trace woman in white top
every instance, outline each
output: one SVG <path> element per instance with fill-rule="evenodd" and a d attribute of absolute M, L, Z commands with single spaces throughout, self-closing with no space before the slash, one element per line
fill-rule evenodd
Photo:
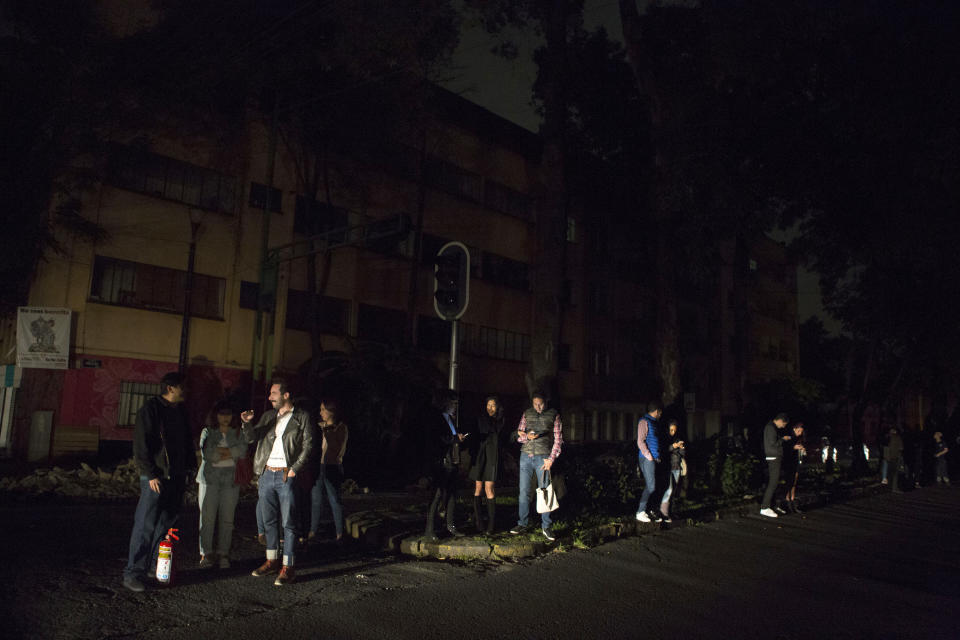
<path fill-rule="evenodd" d="M 219 568 L 228 568 L 234 523 L 234 518 L 240 487 L 235 483 L 236 461 L 246 455 L 247 446 L 236 427 L 236 415 L 226 403 L 218 402 L 209 415 L 206 424 L 216 426 L 204 426 L 200 437 L 201 463 L 196 479 L 199 485 L 198 497 L 200 512 L 200 568 L 214 567 L 214 556 L 219 555 Z M 215 524 L 219 533 L 216 549 L 214 545 L 214 534 Z"/>

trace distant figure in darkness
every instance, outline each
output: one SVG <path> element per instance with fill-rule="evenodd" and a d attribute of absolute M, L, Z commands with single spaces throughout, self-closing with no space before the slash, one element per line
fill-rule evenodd
<path fill-rule="evenodd" d="M 467 434 L 459 432 L 456 421 L 459 400 L 455 391 L 447 390 L 441 394 L 439 402 L 440 413 L 430 418 L 425 426 L 430 448 L 434 452 L 432 473 L 435 489 L 435 493 L 428 510 L 424 536 L 427 540 L 435 540 L 435 516 L 441 508 L 445 508 L 446 527 L 449 533 L 456 537 L 462 536 L 455 526 L 455 509 L 460 460 L 460 446 Z"/>
<path fill-rule="evenodd" d="M 920 489 L 923 469 L 924 447 L 923 432 L 919 429 L 910 429 L 904 428 L 899 431 L 903 440 L 903 461 L 906 468 L 905 478 L 908 488 Z"/>
<path fill-rule="evenodd" d="M 478 531 L 482 529 L 481 510 L 481 490 L 484 490 L 487 500 L 486 519 L 486 534 L 493 534 L 495 523 L 495 483 L 498 478 L 499 466 L 499 439 L 504 423 L 501 407 L 497 396 L 488 396 L 485 402 L 484 412 L 477 420 L 476 432 L 472 439 L 476 442 L 475 453 L 468 477 L 475 482 L 473 506 L 475 525 Z"/>
<path fill-rule="evenodd" d="M 949 485 L 950 483 L 947 466 L 947 456 L 949 449 L 944 441 L 942 431 L 936 431 L 933 435 L 934 440 L 933 451 L 935 467 L 936 480 L 938 484 L 944 484 Z"/>
<path fill-rule="evenodd" d="M 685 464 L 685 444 L 679 433 L 679 426 L 677 420 L 670 420 L 668 427 L 668 432 L 664 444 L 669 454 L 669 465 L 666 489 L 661 499 L 660 512 L 665 522 L 671 522 L 671 498 L 675 497 L 674 492 L 678 490 L 682 468 Z"/>
<path fill-rule="evenodd" d="M 778 517 L 778 513 L 786 513 L 781 509 L 774 510 L 772 506 L 776 490 L 780 479 L 783 451 L 782 442 L 791 438 L 787 435 L 781 435 L 782 430 L 787 426 L 790 417 L 785 413 L 779 413 L 773 420 L 765 425 L 763 436 L 763 444 L 768 473 L 768 483 L 762 499 L 760 514 L 765 517 L 774 518 Z"/>
<path fill-rule="evenodd" d="M 899 469 L 904 447 L 902 438 L 897 427 L 893 426 L 889 431 L 883 451 L 881 466 L 881 470 L 882 478 L 881 483 L 885 485 L 889 482 L 894 492 L 900 492 L 899 486 Z"/>
<path fill-rule="evenodd" d="M 784 472 L 789 488 L 786 495 L 786 509 L 792 513 L 802 513 L 802 509 L 796 504 L 796 497 L 800 471 L 806 456 L 806 446 L 803 422 L 798 422 L 791 429 L 788 435 L 790 439 L 786 441 L 787 450 L 784 460 Z"/>

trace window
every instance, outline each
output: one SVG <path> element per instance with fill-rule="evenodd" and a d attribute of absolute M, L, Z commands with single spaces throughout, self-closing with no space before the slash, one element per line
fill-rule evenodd
<path fill-rule="evenodd" d="M 520 362 L 529 361 L 530 343 L 529 335 L 494 328 L 462 323 L 460 331 L 460 340 L 464 352 L 473 355 Z M 447 340 L 449 343 L 449 331 L 447 331 Z"/>
<path fill-rule="evenodd" d="M 558 369 L 568 371 L 572 369 L 572 359 L 571 348 L 569 344 L 560 344 L 558 350 Z"/>
<path fill-rule="evenodd" d="M 358 309 L 357 328 L 358 337 L 373 341 L 391 344 L 397 344 L 402 343 L 406 322 L 406 312 L 364 304 L 360 304 Z"/>
<path fill-rule="evenodd" d="M 245 281 L 241 281 L 241 285 L 239 301 L 239 308 L 246 309 L 257 310 L 257 300 L 259 293 L 259 283 Z"/>
<path fill-rule="evenodd" d="M 309 236 L 315 235 L 336 229 L 340 229 L 350 226 L 349 213 L 346 209 L 335 207 L 313 200 L 302 195 L 297 195 L 295 203 L 294 232 Z M 344 238 L 332 239 L 333 240 L 342 242 Z"/>
<path fill-rule="evenodd" d="M 250 187 L 249 201 L 248 203 L 251 208 L 261 209 L 267 204 L 270 211 L 278 213 L 282 213 L 282 192 L 278 189 L 274 187 L 269 188 L 263 184 L 255 182 L 251 182 Z M 269 205 L 267 200 L 269 196 Z"/>
<path fill-rule="evenodd" d="M 569 243 L 574 243 L 577 241 L 576 224 L 576 219 L 568 217 L 567 220 L 566 241 Z"/>
<path fill-rule="evenodd" d="M 347 333 L 347 322 L 350 303 L 346 300 L 324 296 L 318 296 L 316 320 L 311 318 L 310 307 L 311 292 L 289 289 L 287 295 L 287 307 L 285 323 L 286 328 L 295 330 L 310 331 L 314 321 L 316 322 L 321 333 L 343 335 Z"/>
<path fill-rule="evenodd" d="M 201 209 L 231 213 L 234 211 L 237 185 L 235 178 L 210 169 L 139 149 L 115 144 L 110 158 L 107 181 L 116 186 L 156 197 L 184 203 Z"/>
<path fill-rule="evenodd" d="M 96 255 L 89 299 L 94 302 L 183 314 L 187 273 L 185 271 L 104 257 Z M 193 280 L 193 294 L 191 298 L 191 315 L 204 318 L 223 319 L 225 279 L 194 273 Z"/>
<path fill-rule="evenodd" d="M 428 183 L 435 187 L 455 195 L 462 196 L 478 202 L 483 202 L 483 182 L 481 176 L 465 170 L 451 163 L 436 157 L 429 157 L 426 164 L 426 178 Z"/>
<path fill-rule="evenodd" d="M 426 350 L 438 352 L 449 352 L 451 344 L 451 332 L 450 323 L 433 316 L 425 316 L 421 315 L 418 319 L 417 335 L 419 348 Z M 464 332 L 466 325 L 461 324 L 460 330 Z"/>
<path fill-rule="evenodd" d="M 531 199 L 526 195 L 490 179 L 486 179 L 484 187 L 484 196 L 483 201 L 486 206 L 497 211 L 528 221 L 532 220 L 531 209 Z"/>
<path fill-rule="evenodd" d="M 158 383 L 149 383 L 126 381 L 122 381 L 120 391 L 117 419 L 117 426 L 133 426 L 136 421 L 136 415 L 147 399 L 163 392 L 162 385 Z"/>
<path fill-rule="evenodd" d="M 484 251 L 480 254 L 482 263 L 480 271 L 482 279 L 499 285 L 525 291 L 529 290 L 529 268 L 527 264 L 489 252 Z"/>

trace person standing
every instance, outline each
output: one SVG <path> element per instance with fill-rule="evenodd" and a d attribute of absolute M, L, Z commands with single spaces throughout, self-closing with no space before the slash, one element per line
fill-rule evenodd
<path fill-rule="evenodd" d="M 792 513 L 803 513 L 802 509 L 796 504 L 796 496 L 799 478 L 799 472 L 806 456 L 804 426 L 803 422 L 798 422 L 790 430 L 787 455 L 785 459 L 785 475 L 789 484 L 789 488 L 786 495 L 787 510 Z"/>
<path fill-rule="evenodd" d="M 947 456 L 949 449 L 943 439 L 943 433 L 940 431 L 935 431 L 933 435 L 934 442 L 933 446 L 935 467 L 936 483 L 949 485 L 950 481 L 948 473 L 947 460 Z"/>
<path fill-rule="evenodd" d="M 517 525 L 511 531 L 512 535 L 522 533 L 527 530 L 529 518 L 531 485 L 531 477 L 535 475 L 538 489 L 546 487 L 550 470 L 562 451 L 562 422 L 558 410 L 546 408 L 548 399 L 543 392 L 535 392 L 532 396 L 532 406 L 524 412 L 517 430 L 517 440 L 521 445 L 519 469 L 519 516 Z M 551 528 L 552 522 L 550 511 L 541 514 L 541 530 L 545 538 L 550 541 L 556 540 Z"/>
<path fill-rule="evenodd" d="M 779 434 L 789 422 L 789 416 L 785 413 L 779 413 L 773 420 L 765 425 L 763 436 L 763 444 L 768 473 L 768 483 L 762 499 L 760 514 L 765 517 L 774 518 L 778 517 L 778 512 L 771 507 L 780 478 L 783 453 L 783 440 L 789 440 L 790 436 Z"/>
<path fill-rule="evenodd" d="M 172 372 L 163 376 L 160 382 L 162 394 L 146 400 L 137 414 L 133 435 L 133 451 L 140 478 L 140 494 L 129 544 L 128 559 L 123 574 L 122 585 L 133 592 L 142 592 L 145 588 L 143 581 L 155 565 L 158 545 L 168 529 L 175 527 L 182 505 L 187 475 L 197 466 L 187 415 L 183 407 L 185 377 L 180 373 Z"/>
<path fill-rule="evenodd" d="M 200 439 L 201 463 L 197 476 L 200 517 L 199 527 L 200 569 L 214 567 L 214 556 L 219 554 L 219 568 L 230 568 L 229 560 L 234 524 L 234 517 L 241 487 L 235 483 L 237 461 L 246 455 L 247 445 L 234 424 L 234 411 L 224 402 L 219 402 L 213 408 L 201 433 Z M 215 554 L 214 539 L 215 524 L 219 534 Z"/>
<path fill-rule="evenodd" d="M 659 402 L 651 401 L 647 407 L 647 412 L 638 422 L 637 442 L 638 450 L 638 464 L 645 483 L 636 514 L 636 520 L 641 522 L 648 523 L 652 521 L 659 522 L 663 519 L 659 512 L 647 510 L 648 502 L 656 487 L 656 466 L 660 461 L 659 441 L 657 433 L 658 422 L 662 414 L 662 407 Z"/>
<path fill-rule="evenodd" d="M 899 470 L 904 448 L 903 440 L 897 427 L 892 427 L 888 434 L 886 444 L 883 451 L 883 457 L 881 464 L 882 484 L 888 484 L 888 478 L 894 492 L 900 493 L 899 484 Z"/>
<path fill-rule="evenodd" d="M 669 460 L 669 467 L 668 485 L 661 499 L 660 512 L 664 521 L 668 523 L 672 521 L 670 514 L 671 510 L 670 505 L 674 492 L 678 487 L 682 468 L 685 463 L 685 443 L 680 436 L 678 422 L 672 419 L 668 426 L 668 437 L 666 444 L 670 455 Z"/>
<path fill-rule="evenodd" d="M 321 403 L 319 411 L 320 415 L 319 427 L 322 437 L 321 452 L 317 478 L 311 490 L 311 506 L 309 538 L 313 539 L 318 533 L 325 502 L 329 504 L 334 523 L 336 542 L 342 542 L 344 530 L 344 520 L 341 493 L 341 488 L 344 480 L 343 461 L 346 450 L 348 435 L 348 426 L 339 419 L 337 404 L 331 399 L 326 399 Z"/>
<path fill-rule="evenodd" d="M 460 455 L 459 447 L 467 435 L 459 432 L 456 422 L 458 406 L 458 397 L 455 391 L 446 389 L 441 396 L 439 404 L 440 416 L 432 419 L 427 427 L 428 446 L 433 450 L 433 468 L 432 472 L 435 489 L 435 493 L 428 510 L 424 536 L 429 540 L 435 540 L 435 517 L 441 505 L 445 505 L 446 528 L 450 534 L 456 537 L 463 536 L 455 527 L 456 492 L 459 473 Z"/>
<path fill-rule="evenodd" d="M 492 534 L 495 526 L 495 483 L 498 477 L 499 463 L 499 438 L 504 422 L 499 401 L 496 396 L 488 396 L 485 402 L 485 413 L 478 417 L 475 437 L 477 445 L 473 463 L 468 477 L 475 482 L 473 506 L 475 525 L 478 531 L 482 528 L 480 510 L 482 489 L 485 493 L 487 500 L 487 513 L 486 534 Z"/>
<path fill-rule="evenodd" d="M 276 377 L 272 382 L 268 397 L 273 409 L 264 413 L 256 425 L 252 424 L 254 410 L 244 411 L 241 416 L 244 437 L 248 443 L 258 443 L 254 459 L 254 473 L 258 475 L 259 505 L 262 511 L 266 540 L 266 562 L 251 573 L 254 577 L 279 573 L 273 584 L 280 586 L 295 581 L 295 556 L 297 540 L 295 477 L 308 467 L 314 454 L 315 426 L 308 413 L 294 405 L 287 382 Z M 284 547 L 282 565 L 279 556 L 278 522 L 284 533 Z"/>

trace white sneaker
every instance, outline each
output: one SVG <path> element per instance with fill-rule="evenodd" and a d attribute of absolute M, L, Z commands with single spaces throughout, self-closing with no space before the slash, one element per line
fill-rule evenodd
<path fill-rule="evenodd" d="M 774 510 L 770 508 L 760 509 L 760 515 L 771 518 L 777 518 L 778 514 Z"/>
<path fill-rule="evenodd" d="M 647 523 L 651 522 L 649 515 L 645 511 L 641 511 L 636 514 L 636 520 L 642 522 Z"/>

